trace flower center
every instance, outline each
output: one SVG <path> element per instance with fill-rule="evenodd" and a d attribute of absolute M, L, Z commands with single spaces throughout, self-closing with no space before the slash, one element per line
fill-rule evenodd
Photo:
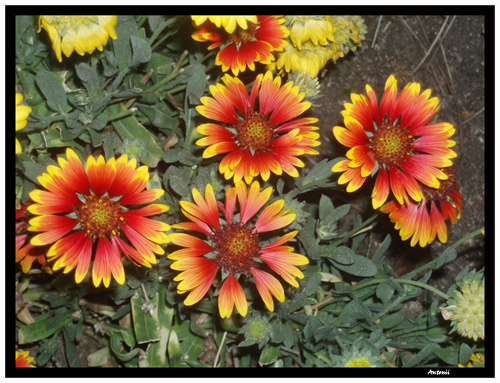
<path fill-rule="evenodd" d="M 386 165 L 399 165 L 406 157 L 411 154 L 414 139 L 413 136 L 409 135 L 408 130 L 397 125 L 393 126 L 390 122 L 383 122 L 381 126 L 376 130 L 374 134 L 370 139 L 370 146 L 375 150 L 375 155 L 379 161 Z"/>
<path fill-rule="evenodd" d="M 76 207 L 75 209 L 79 221 L 83 228 L 86 229 L 88 236 L 97 237 L 102 237 L 106 236 L 119 235 L 119 224 L 123 219 L 121 215 L 123 212 L 118 202 L 110 200 L 107 196 L 103 197 L 99 197 L 95 195 L 90 195 L 84 205 Z"/>
<path fill-rule="evenodd" d="M 444 180 L 440 180 L 440 184 L 439 188 L 431 188 L 426 186 L 422 184 L 421 187 L 425 199 L 432 200 L 437 202 L 447 200 L 450 195 L 456 188 L 456 180 L 455 176 L 456 170 L 453 166 L 446 168 L 440 170 L 447 175 L 448 179 Z"/>
<path fill-rule="evenodd" d="M 235 138 L 240 146 L 253 148 L 255 150 L 264 150 L 270 148 L 274 141 L 275 134 L 273 126 L 269 124 L 268 120 L 257 112 L 253 112 L 246 116 L 246 118 L 239 122 L 235 127 L 237 133 Z"/>
<path fill-rule="evenodd" d="M 256 35 L 257 27 L 257 25 L 251 22 L 247 22 L 248 26 L 246 30 L 239 27 L 237 27 L 235 31 L 228 36 L 228 40 L 235 44 L 244 43 L 248 43 L 254 40 L 254 36 Z"/>
<path fill-rule="evenodd" d="M 225 271 L 233 273 L 248 273 L 255 262 L 254 258 L 259 258 L 260 252 L 259 239 L 257 235 L 252 232 L 252 228 L 247 225 L 239 223 L 233 223 L 226 225 L 222 225 L 219 230 L 215 230 L 211 237 L 214 244 L 213 248 L 217 252 L 216 261 L 217 267 L 221 268 Z"/>

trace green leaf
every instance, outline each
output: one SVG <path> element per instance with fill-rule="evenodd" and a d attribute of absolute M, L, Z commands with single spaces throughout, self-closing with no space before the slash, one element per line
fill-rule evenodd
<path fill-rule="evenodd" d="M 363 256 L 358 255 L 354 253 L 355 261 L 353 264 L 348 265 L 344 265 L 339 263 L 332 260 L 332 264 L 337 268 L 347 273 L 355 276 L 364 277 L 369 277 L 374 276 L 377 272 L 377 268 L 375 264 L 369 259 Z"/>
<path fill-rule="evenodd" d="M 58 82 L 54 76 L 50 73 L 46 71 L 42 70 L 37 73 L 36 78 L 36 82 L 46 99 L 48 106 L 60 114 L 64 114 L 66 110 L 67 104 L 67 99 L 65 91 L 61 83 Z"/>
<path fill-rule="evenodd" d="M 383 260 L 384 253 L 386 252 L 390 245 L 391 241 L 391 237 L 388 233 L 387 235 L 382 243 L 377 249 L 371 259 L 375 264 L 380 264 Z"/>
<path fill-rule="evenodd" d="M 149 62 L 151 58 L 152 54 L 152 50 L 147 40 L 141 37 L 137 36 L 131 36 L 131 41 L 133 53 L 131 61 L 129 65 L 131 67 L 133 67 L 143 63 Z"/>
<path fill-rule="evenodd" d="M 344 265 L 351 265 L 355 263 L 357 259 L 355 253 L 350 248 L 343 246 L 336 247 L 332 246 L 320 250 L 320 257 L 326 257 Z"/>
<path fill-rule="evenodd" d="M 394 288 L 389 284 L 390 283 L 384 282 L 378 285 L 376 289 L 376 296 L 385 304 L 387 304 L 390 300 L 394 294 Z"/>
<path fill-rule="evenodd" d="M 347 304 L 340 315 L 336 321 L 340 325 L 338 326 L 346 327 L 351 324 L 358 319 L 363 319 L 367 321 L 371 321 L 372 315 L 370 310 L 360 301 L 356 297 L 352 301 Z"/>
<path fill-rule="evenodd" d="M 146 115 L 149 120 L 151 124 L 155 126 L 165 133 L 170 133 L 178 119 L 171 117 L 171 113 L 167 111 L 164 103 L 159 103 L 155 105 L 136 104 L 139 111 Z"/>
<path fill-rule="evenodd" d="M 80 79 L 87 90 L 89 91 L 98 86 L 99 84 L 99 79 L 97 71 L 86 63 L 82 62 L 75 65 L 76 74 Z"/>
<path fill-rule="evenodd" d="M 18 343 L 19 345 L 35 342 L 47 338 L 56 332 L 60 330 L 68 323 L 72 321 L 72 316 L 74 313 L 74 311 L 66 311 L 56 323 L 52 327 L 48 328 L 50 324 L 54 317 L 48 317 L 31 324 L 27 325 L 21 327 L 18 334 Z"/>
<path fill-rule="evenodd" d="M 200 99 L 203 95 L 207 86 L 206 71 L 207 67 L 199 62 L 194 62 L 187 67 L 186 66 L 185 74 L 189 79 L 187 83 L 186 94 L 189 98 L 189 102 L 196 105 L 200 103 Z"/>
<path fill-rule="evenodd" d="M 386 316 L 381 319 L 377 326 L 383 329 L 390 329 L 400 324 L 405 318 L 404 314 L 400 313 L 401 312 L 397 312 Z"/>
<path fill-rule="evenodd" d="M 70 331 L 66 325 L 63 329 L 64 341 L 66 357 L 67 362 L 69 367 L 79 367 L 79 362 L 78 353 L 75 346 L 72 341 L 73 341 Z"/>
<path fill-rule="evenodd" d="M 302 184 L 300 188 L 300 192 L 303 193 L 306 191 L 311 190 L 320 186 L 323 186 L 332 175 L 333 174 L 331 170 L 333 166 L 344 158 L 336 158 L 338 159 L 331 160 L 325 159 L 321 161 L 312 169 L 307 174 L 302 180 Z M 336 186 L 336 181 L 335 183 L 331 183 Z"/>
<path fill-rule="evenodd" d="M 179 340 L 177 335 L 175 331 L 172 330 L 170 333 L 168 343 L 168 354 L 170 363 L 170 367 L 179 367 L 182 355 Z"/>
<path fill-rule="evenodd" d="M 259 358 L 258 362 L 260 366 L 268 365 L 273 363 L 278 359 L 280 350 L 279 346 L 271 345 L 272 344 L 267 344 L 263 349 Z"/>
<path fill-rule="evenodd" d="M 420 364 L 428 357 L 432 354 L 434 349 L 439 346 L 437 344 L 431 343 L 432 344 L 427 344 L 422 350 L 412 357 L 409 361 L 405 363 L 403 367 L 411 367 L 416 366 Z"/>
<path fill-rule="evenodd" d="M 469 345 L 465 343 L 462 343 L 460 347 L 459 356 L 459 363 L 465 366 L 466 365 L 467 365 L 473 352 Z"/>
<path fill-rule="evenodd" d="M 158 341 L 160 341 L 157 296 L 150 300 L 150 303 L 154 304 L 153 315 L 148 312 L 144 312 L 142 308 L 145 303 L 145 301 L 142 295 L 142 291 L 139 290 L 131 299 L 131 307 L 134 326 L 137 342 L 140 344 Z"/>
<path fill-rule="evenodd" d="M 25 169 L 24 173 L 26 177 L 27 177 L 33 182 L 38 185 L 40 185 L 38 178 L 40 176 L 46 171 L 45 167 L 31 160 L 31 159 L 28 158 L 30 157 L 18 156 L 22 158 L 21 160 L 23 165 Z M 28 160 L 25 161 L 24 158 L 27 158 Z"/>
<path fill-rule="evenodd" d="M 457 350 L 450 347 L 446 348 L 442 348 L 436 347 L 433 351 L 433 353 L 447 364 L 452 366 L 455 367 L 458 365 L 459 361 L 459 357 L 458 352 Z M 469 359 L 466 359 L 468 360 L 464 363 L 467 363 Z M 464 365 L 466 364 L 461 363 Z"/>
<path fill-rule="evenodd" d="M 99 367 L 105 365 L 109 360 L 111 356 L 110 350 L 108 346 L 105 347 L 87 356 L 88 367 Z"/>
<path fill-rule="evenodd" d="M 452 247 L 448 247 L 437 259 L 436 266 L 433 268 L 436 270 L 440 268 L 442 266 L 447 263 L 453 262 L 456 259 L 457 255 L 456 249 Z"/>
<path fill-rule="evenodd" d="M 148 22 L 151 29 L 153 33 L 155 32 L 165 19 L 164 16 L 148 16 Z"/>
<path fill-rule="evenodd" d="M 119 332 L 112 332 L 110 336 L 110 343 L 111 349 L 115 355 L 119 360 L 123 362 L 127 362 L 134 358 L 139 353 L 143 352 L 143 350 L 139 348 L 134 349 L 129 352 L 121 352 L 122 348 L 121 343 L 123 340 L 122 334 Z"/>

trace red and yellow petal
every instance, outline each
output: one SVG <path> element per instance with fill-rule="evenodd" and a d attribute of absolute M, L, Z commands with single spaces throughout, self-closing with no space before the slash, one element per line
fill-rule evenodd
<path fill-rule="evenodd" d="M 86 166 L 87 168 L 87 176 L 92 190 L 96 195 L 100 196 L 104 195 L 108 191 L 114 180 L 116 172 L 116 161 L 113 156 L 107 163 L 101 154 L 96 161 L 92 155 L 88 157 Z"/>
<path fill-rule="evenodd" d="M 295 220 L 296 216 L 295 214 L 287 214 L 286 215 L 287 211 L 280 213 L 284 205 L 284 200 L 278 200 L 273 203 L 264 209 L 259 216 L 254 226 L 257 233 L 261 233 L 276 230 L 284 227 L 289 225 Z"/>
<path fill-rule="evenodd" d="M 245 223 L 250 219 L 261 209 L 268 200 L 272 192 L 272 188 L 269 187 L 260 192 L 260 186 L 259 182 L 255 181 L 250 187 L 247 194 L 247 188 L 246 184 L 242 182 L 238 182 L 236 185 L 237 194 L 240 207 L 240 222 Z"/>
<path fill-rule="evenodd" d="M 254 278 L 257 289 L 265 304 L 269 311 L 274 311 L 274 302 L 272 296 L 276 297 L 277 301 L 284 302 L 284 291 L 282 286 L 278 280 L 270 274 L 266 272 L 253 267 L 251 267 L 251 273 Z"/>
<path fill-rule="evenodd" d="M 219 294 L 218 303 L 219 311 L 221 318 L 229 318 L 232 313 L 234 305 L 241 316 L 246 316 L 247 312 L 247 301 L 243 290 L 236 278 L 231 272 L 223 283 Z"/>
<path fill-rule="evenodd" d="M 111 276 L 121 285 L 125 282 L 125 275 L 122 260 L 117 246 L 113 246 L 106 237 L 99 239 L 92 270 L 92 279 L 95 287 L 99 286 L 102 280 L 103 284 L 106 288 L 110 286 Z"/>

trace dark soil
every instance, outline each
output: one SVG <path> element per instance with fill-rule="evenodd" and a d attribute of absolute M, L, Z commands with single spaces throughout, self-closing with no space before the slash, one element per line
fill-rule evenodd
<path fill-rule="evenodd" d="M 438 96 L 441 107 L 438 120 L 448 122 L 455 126 L 456 132 L 452 139 L 456 141 L 454 149 L 458 156 L 454 161 L 457 171 L 458 188 L 462 195 L 462 218 L 454 225 L 448 224 L 448 242 L 442 245 L 437 239 L 429 246 L 423 249 L 417 245 L 412 248 L 408 241 L 403 242 L 387 216 L 380 217 L 374 231 L 382 241 L 387 233 L 391 234 L 392 244 L 386 259 L 398 274 L 403 274 L 435 258 L 447 247 L 466 235 L 484 226 L 485 222 L 485 177 L 485 135 L 484 124 L 485 76 L 485 18 L 481 16 L 364 16 L 368 31 L 361 48 L 325 68 L 320 75 L 322 97 L 317 101 L 322 106 L 312 109 L 311 114 L 318 118 L 322 143 L 319 148 L 320 156 L 309 156 L 309 160 L 317 162 L 323 158 L 334 158 L 345 155 L 347 148 L 338 143 L 331 130 L 336 125 L 343 126 L 342 111 L 346 102 L 350 102 L 349 92 L 366 94 L 365 85 L 369 84 L 378 95 L 383 91 L 387 79 L 392 73 L 398 81 L 399 92 L 409 81 L 421 83 L 421 91 L 432 89 L 431 97 Z M 467 265 L 471 268 L 481 268 L 484 264 L 484 237 L 476 236 L 459 247 L 457 260 L 446 265 L 435 273 L 430 283 L 445 292 L 460 271 Z M 332 196 L 335 206 L 349 202 L 365 220 L 373 214 L 370 198 L 372 185 L 366 184 L 355 193 L 341 192 Z M 439 39 L 421 66 L 415 71 L 445 24 Z"/>

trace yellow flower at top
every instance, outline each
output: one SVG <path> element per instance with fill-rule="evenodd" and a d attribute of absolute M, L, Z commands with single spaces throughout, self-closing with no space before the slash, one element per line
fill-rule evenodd
<path fill-rule="evenodd" d="M 255 24 L 258 22 L 256 15 L 242 16 L 244 15 L 236 16 L 223 16 L 214 15 L 210 16 L 191 16 L 191 17 L 197 27 L 204 23 L 207 19 L 217 26 L 219 28 L 222 26 L 226 31 L 228 33 L 233 33 L 238 25 L 242 30 L 246 30 L 248 27 L 248 21 Z"/>
<path fill-rule="evenodd" d="M 328 40 L 333 41 L 334 39 L 333 34 L 334 30 L 333 23 L 324 16 L 312 16 L 308 15 L 306 16 L 286 16 L 287 21 L 285 24 L 290 31 L 290 39 L 292 43 L 297 49 L 301 50 L 303 43 L 309 40 L 315 45 L 319 44 L 324 45 L 328 44 Z"/>
<path fill-rule="evenodd" d="M 109 37 L 117 39 L 115 28 L 117 21 L 117 16 L 52 16 L 39 16 L 39 33 L 43 27 L 48 33 L 54 50 L 59 61 L 62 62 L 62 58 L 61 51 L 67 58 L 75 51 L 82 56 L 86 53 L 91 54 L 96 48 L 101 52 L 108 41 Z"/>
<path fill-rule="evenodd" d="M 19 104 L 23 101 L 23 95 L 17 92 L 17 87 L 16 90 L 16 110 L 15 114 L 16 120 L 16 132 L 25 128 L 27 124 L 27 118 L 33 109 L 28 106 Z M 20 143 L 16 137 L 16 154 L 22 153 L 22 148 Z"/>

